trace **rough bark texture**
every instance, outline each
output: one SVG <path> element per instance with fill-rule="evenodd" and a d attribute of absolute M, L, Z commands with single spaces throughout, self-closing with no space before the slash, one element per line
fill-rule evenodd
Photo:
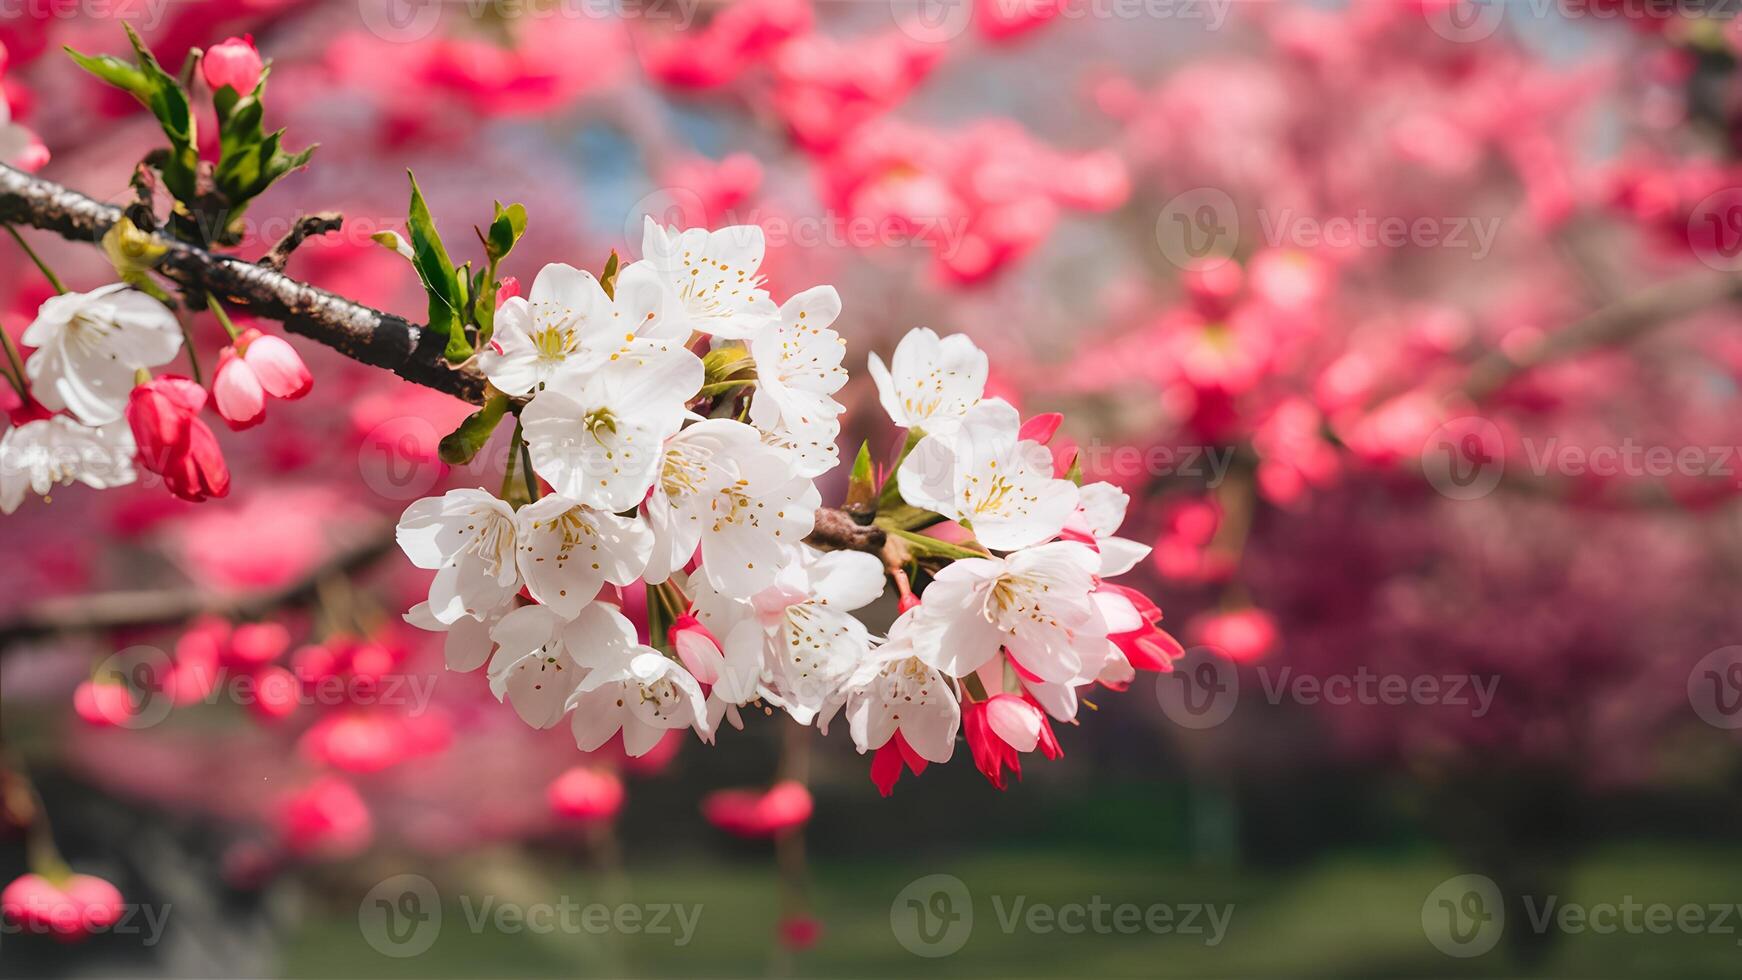
<path fill-rule="evenodd" d="M 168 249 L 157 271 L 186 289 L 208 293 L 257 317 L 280 322 L 290 331 L 325 345 L 361 363 L 389 370 L 405 379 L 477 404 L 483 401 L 485 380 L 474 364 L 452 367 L 444 360 L 442 340 L 423 331 L 419 324 L 382 312 L 286 276 L 275 269 L 229 257 L 160 236 L 157 240 Z M 0 164 L 0 221 L 34 227 L 73 240 L 99 244 L 105 232 L 120 219 L 123 211 L 46 180 Z M 338 228 L 335 220 L 318 227 L 324 232 Z"/>

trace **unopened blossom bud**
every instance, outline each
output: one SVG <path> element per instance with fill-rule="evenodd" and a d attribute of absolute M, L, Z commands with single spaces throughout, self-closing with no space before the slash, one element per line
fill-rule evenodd
<path fill-rule="evenodd" d="M 254 669 L 271 664 L 289 649 L 291 641 L 289 631 L 282 623 L 274 622 L 240 624 L 232 631 L 227 652 L 230 665 L 245 669 Z"/>
<path fill-rule="evenodd" d="M 813 917 L 801 914 L 784 918 L 778 923 L 777 930 L 780 942 L 785 948 L 795 951 L 803 951 L 812 948 L 821 937 L 823 930 L 822 922 Z"/>
<path fill-rule="evenodd" d="M 215 92 L 227 86 L 241 94 L 251 93 L 259 82 L 264 66 L 250 36 L 229 38 L 206 51 L 201 62 L 203 75 L 210 88 Z"/>
<path fill-rule="evenodd" d="M 239 431 L 255 426 L 265 419 L 265 392 L 256 374 L 234 348 L 228 346 L 223 349 L 212 386 L 213 399 L 218 414 L 232 430 Z"/>
<path fill-rule="evenodd" d="M 691 613 L 686 612 L 678 617 L 668 630 L 669 641 L 687 670 L 694 676 L 699 683 L 712 685 L 717 682 L 724 658 L 720 644 L 710 631 Z"/>
<path fill-rule="evenodd" d="M 75 689 L 73 700 L 74 712 L 86 723 L 101 727 L 117 726 L 127 721 L 133 715 L 133 706 L 129 690 L 122 684 L 87 681 L 82 683 Z"/>
<path fill-rule="evenodd" d="M 195 502 L 227 495 L 230 475 L 213 432 L 197 415 L 207 399 L 204 389 L 184 377 L 164 376 L 133 388 L 125 413 L 138 448 L 137 461 L 142 468 L 161 475 L 172 493 L 183 499 Z"/>
<path fill-rule="evenodd" d="M 306 395 L 313 385 L 312 376 L 298 353 L 283 339 L 252 328 L 243 332 L 233 345 L 225 347 L 221 353 L 218 371 L 213 383 L 213 395 L 218 413 L 234 431 L 258 425 L 264 419 L 266 394 L 283 399 L 296 399 Z"/>
<path fill-rule="evenodd" d="M 284 846 L 292 855 L 337 859 L 351 856 L 363 850 L 373 838 L 373 818 L 367 806 L 351 785 L 338 777 L 326 775 L 283 801 L 277 815 L 277 822 Z"/>
<path fill-rule="evenodd" d="M 288 400 L 299 399 L 309 392 L 313 385 L 312 375 L 295 349 L 281 337 L 263 333 L 257 329 L 249 329 L 237 340 L 237 348 L 243 359 L 254 372 L 265 392 L 277 398 Z"/>
<path fill-rule="evenodd" d="M 39 934 L 49 934 L 64 942 L 78 942 L 93 932 L 109 928 L 118 922 L 124 910 L 121 893 L 108 881 L 91 875 L 73 874 L 58 882 L 37 874 L 26 874 L 11 882 L 0 894 L 0 913 L 19 929 Z"/>
<path fill-rule="evenodd" d="M 564 772 L 548 787 L 547 798 L 553 811 L 559 816 L 587 823 L 602 822 L 612 819 L 622 807 L 625 795 L 621 781 L 612 772 L 588 767 L 577 767 Z"/>
<path fill-rule="evenodd" d="M 1190 632 L 1201 644 L 1221 649 L 1229 659 L 1237 662 L 1249 662 L 1260 658 L 1277 646 L 1279 635 L 1275 621 L 1265 611 L 1249 607 L 1244 609 L 1206 614 L 1193 622 Z"/>
<path fill-rule="evenodd" d="M 1018 433 L 1018 439 L 1029 440 L 1043 444 L 1050 442 L 1063 420 L 1062 413 L 1052 412 L 1035 416 L 1023 422 Z"/>
<path fill-rule="evenodd" d="M 986 703 L 987 721 L 993 733 L 1005 743 L 1019 752 L 1032 752 L 1038 743 L 1043 718 L 1039 709 L 1015 694 L 1002 693 L 992 696 Z"/>
<path fill-rule="evenodd" d="M 249 710 L 262 721 L 275 722 L 294 713 L 298 704 L 299 682 L 294 674 L 282 667 L 269 666 L 257 672 L 253 677 L 253 696 L 248 705 Z"/>
<path fill-rule="evenodd" d="M 498 281 L 496 297 L 496 303 L 499 308 L 506 300 L 522 295 L 521 285 L 517 277 L 507 276 Z"/>
<path fill-rule="evenodd" d="M 765 792 L 741 789 L 720 790 L 710 794 L 702 800 L 703 817 L 716 827 L 736 836 L 751 838 L 774 837 L 802 825 L 811 817 L 814 801 L 805 785 L 792 779 L 776 784 Z"/>

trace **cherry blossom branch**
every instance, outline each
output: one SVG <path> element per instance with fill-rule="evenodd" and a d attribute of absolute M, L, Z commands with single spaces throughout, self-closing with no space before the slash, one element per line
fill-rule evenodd
<path fill-rule="evenodd" d="M 188 291 L 212 294 L 259 317 L 283 323 L 287 330 L 328 346 L 361 363 L 389 370 L 403 378 L 476 404 L 483 402 L 485 379 L 473 364 L 451 368 L 443 358 L 443 341 L 404 319 L 371 308 L 294 279 L 272 269 L 156 235 L 154 241 L 168 249 L 156 270 Z M 0 164 L 0 221 L 26 225 L 95 246 L 122 215 L 122 211 L 55 183 Z"/>
<path fill-rule="evenodd" d="M 1675 321 L 1720 303 L 1742 300 L 1742 276 L 1701 274 L 1648 286 L 1599 309 L 1519 351 L 1492 350 L 1475 361 L 1459 390 L 1473 401 L 1481 400 L 1524 372 L 1554 360 L 1591 349 L 1627 343 L 1657 327 Z"/>
<path fill-rule="evenodd" d="M 358 362 L 392 371 L 402 378 L 478 405 L 486 398 L 486 379 L 473 362 L 451 367 L 444 357 L 444 340 L 415 323 L 369 307 L 282 274 L 280 270 L 289 253 L 307 237 L 336 230 L 342 220 L 338 215 L 322 214 L 301 218 L 292 233 L 257 264 L 160 236 L 152 239 L 167 250 L 156 270 L 191 293 L 214 296 L 257 317 L 280 322 L 289 331 L 325 345 Z M 122 209 L 96 200 L 51 181 L 0 164 L 0 222 L 25 225 L 96 246 L 123 214 Z M 887 538 L 881 529 L 860 525 L 841 510 L 820 508 L 808 543 L 825 550 L 881 551 Z"/>
<path fill-rule="evenodd" d="M 276 588 L 237 594 L 217 594 L 197 589 L 169 589 L 78 595 L 49 599 L 30 606 L 0 624 L 0 651 L 26 640 L 61 635 L 177 625 L 205 614 L 235 619 L 258 617 L 282 608 L 300 605 L 315 598 L 321 582 L 334 577 L 347 577 L 360 572 L 395 549 L 395 536 L 392 524 L 369 530 L 297 579 Z"/>

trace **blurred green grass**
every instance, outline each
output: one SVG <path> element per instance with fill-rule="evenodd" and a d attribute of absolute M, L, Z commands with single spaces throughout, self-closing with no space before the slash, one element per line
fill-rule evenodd
<path fill-rule="evenodd" d="M 788 957 L 774 950 L 779 888 L 772 859 L 714 859 L 633 864 L 627 897 L 637 903 L 679 902 L 703 907 L 692 943 L 678 947 L 670 936 L 507 933 L 469 928 L 461 894 L 475 907 L 486 894 L 513 902 L 610 901 L 611 890 L 579 869 L 533 864 L 511 851 L 500 857 L 532 873 L 506 877 L 490 856 L 468 858 L 466 867 L 434 873 L 444 897 L 443 931 L 428 952 L 408 959 L 385 958 L 365 943 L 353 907 L 318 902 L 286 951 L 285 974 L 296 977 L 554 977 L 609 976 L 739 977 L 778 974 L 808 977 L 1513 977 L 1736 976 L 1742 969 L 1741 921 L 1729 920 L 1730 934 L 1592 933 L 1556 934 L 1529 963 L 1506 941 L 1483 956 L 1460 960 L 1438 952 L 1422 932 L 1422 904 L 1433 887 L 1466 870 L 1430 853 L 1349 851 L 1288 870 L 1227 870 L 1182 866 L 1178 860 L 1092 848 L 1025 846 L 953 857 L 892 852 L 879 857 L 813 862 L 811 899 L 826 931 L 814 949 Z M 1557 894 L 1561 903 L 1731 904 L 1742 900 L 1742 848 L 1655 843 L 1600 849 L 1573 867 Z M 993 896 L 1007 912 L 1018 895 L 1035 904 L 1089 903 L 1096 896 L 1111 904 L 1233 904 L 1227 936 L 1218 944 L 1180 934 L 1072 934 L 1004 929 Z M 973 896 L 974 925 L 967 943 L 953 955 L 929 960 L 906 951 L 891 929 L 891 906 L 903 886 L 938 872 L 959 877 Z M 1505 923 L 1509 940 L 1530 926 L 1514 912 Z"/>

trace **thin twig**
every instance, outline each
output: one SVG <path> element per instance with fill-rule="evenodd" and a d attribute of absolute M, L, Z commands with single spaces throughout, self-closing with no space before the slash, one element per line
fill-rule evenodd
<path fill-rule="evenodd" d="M 51 636 L 175 625 L 207 614 L 236 619 L 257 617 L 278 609 L 305 603 L 315 596 L 320 583 L 328 577 L 357 574 L 390 552 L 396 542 L 392 525 L 374 528 L 292 582 L 273 589 L 236 594 L 217 594 L 197 589 L 167 589 L 59 597 L 38 602 L 0 624 L 0 650 L 21 641 Z"/>

